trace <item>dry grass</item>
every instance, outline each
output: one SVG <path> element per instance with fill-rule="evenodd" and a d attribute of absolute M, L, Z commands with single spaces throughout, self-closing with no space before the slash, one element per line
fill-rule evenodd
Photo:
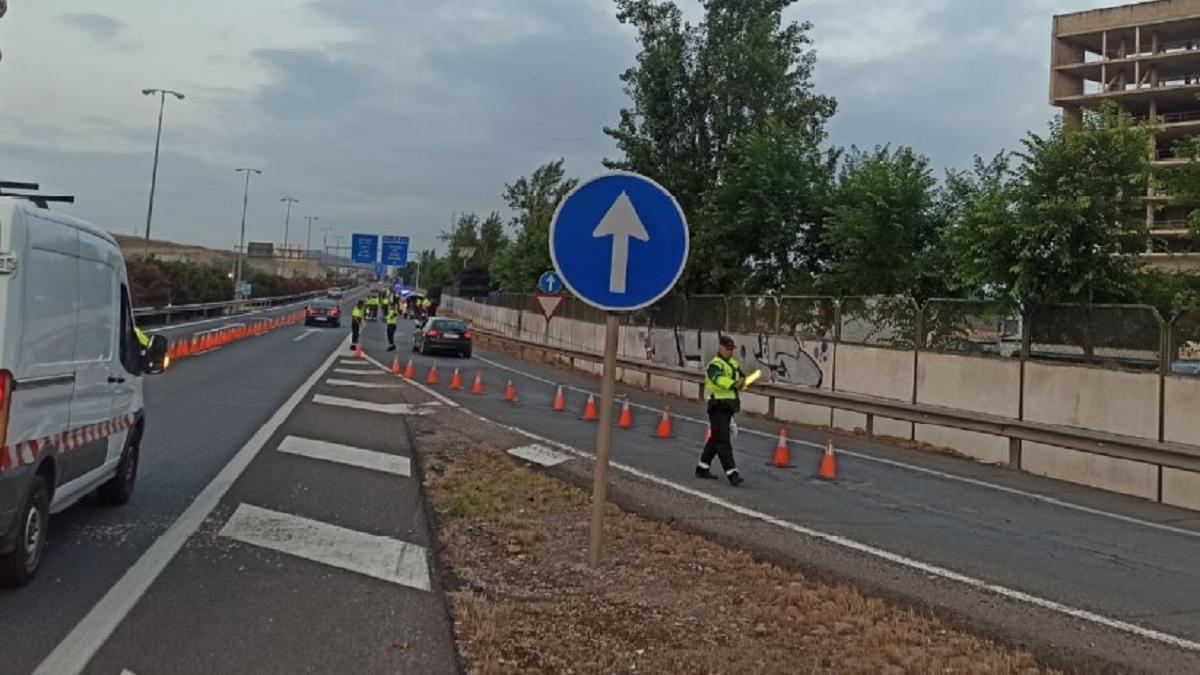
<path fill-rule="evenodd" d="M 440 516 L 446 561 L 463 588 L 452 594 L 458 637 L 468 667 L 480 674 L 645 672 L 652 673 L 1034 673 L 1045 672 L 1030 655 L 951 629 L 939 622 L 868 599 L 852 588 L 823 585 L 699 538 L 609 507 L 605 566 L 595 573 L 586 567 L 587 494 L 527 468 L 494 450 L 460 447 L 448 438 L 429 460 L 427 475 L 432 498 Z"/>

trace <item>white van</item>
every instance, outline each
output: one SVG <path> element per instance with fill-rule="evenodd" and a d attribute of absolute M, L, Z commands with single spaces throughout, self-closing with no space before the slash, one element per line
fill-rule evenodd
<path fill-rule="evenodd" d="M 120 505 L 129 500 L 137 474 L 139 445 L 144 427 L 142 373 L 162 370 L 166 349 L 165 338 L 157 337 L 144 347 L 136 334 L 126 270 L 120 247 L 108 233 L 82 221 L 49 211 L 35 199 L 0 195 L 0 587 L 28 584 L 37 570 L 47 537 L 48 517 L 98 489 L 103 500 Z"/>

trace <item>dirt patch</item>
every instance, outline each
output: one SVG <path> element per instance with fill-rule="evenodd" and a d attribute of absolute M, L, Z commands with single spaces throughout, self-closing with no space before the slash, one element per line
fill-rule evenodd
<path fill-rule="evenodd" d="M 1029 654 L 971 636 L 932 619 L 864 597 L 852 588 L 818 583 L 711 542 L 609 506 L 604 566 L 596 572 L 586 566 L 588 494 L 531 469 L 502 453 L 448 434 L 423 445 L 426 483 L 438 517 L 444 560 L 458 587 L 451 594 L 457 636 L 468 669 L 481 674 L 518 673 L 1014 673 L 1049 673 Z"/>

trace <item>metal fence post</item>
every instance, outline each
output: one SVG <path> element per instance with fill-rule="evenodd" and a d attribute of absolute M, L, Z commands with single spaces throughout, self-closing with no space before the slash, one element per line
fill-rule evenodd
<path fill-rule="evenodd" d="M 910 300 L 916 312 L 914 329 L 913 360 L 913 376 L 911 400 L 913 404 L 918 403 L 918 381 L 919 375 L 920 353 L 925 341 L 925 313 L 929 305 L 928 301 L 923 305 L 919 305 L 915 299 Z M 910 440 L 916 442 L 916 423 L 911 425 Z"/>
<path fill-rule="evenodd" d="M 1021 346 L 1019 368 L 1018 419 L 1024 420 L 1024 404 L 1026 384 L 1026 369 L 1031 350 L 1032 336 L 1032 321 L 1037 309 L 1025 306 L 1021 306 Z M 1019 470 L 1023 469 L 1023 442 L 1016 438 L 1009 438 L 1009 468 Z"/>

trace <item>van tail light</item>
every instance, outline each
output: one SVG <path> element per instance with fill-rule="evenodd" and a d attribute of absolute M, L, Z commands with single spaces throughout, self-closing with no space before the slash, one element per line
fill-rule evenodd
<path fill-rule="evenodd" d="M 467 330 L 463 335 L 464 339 L 471 340 L 473 337 L 473 331 L 469 330 Z"/>
<path fill-rule="evenodd" d="M 7 445 L 7 434 L 9 423 L 14 380 L 11 371 L 4 370 L 0 372 L 0 447 Z"/>

